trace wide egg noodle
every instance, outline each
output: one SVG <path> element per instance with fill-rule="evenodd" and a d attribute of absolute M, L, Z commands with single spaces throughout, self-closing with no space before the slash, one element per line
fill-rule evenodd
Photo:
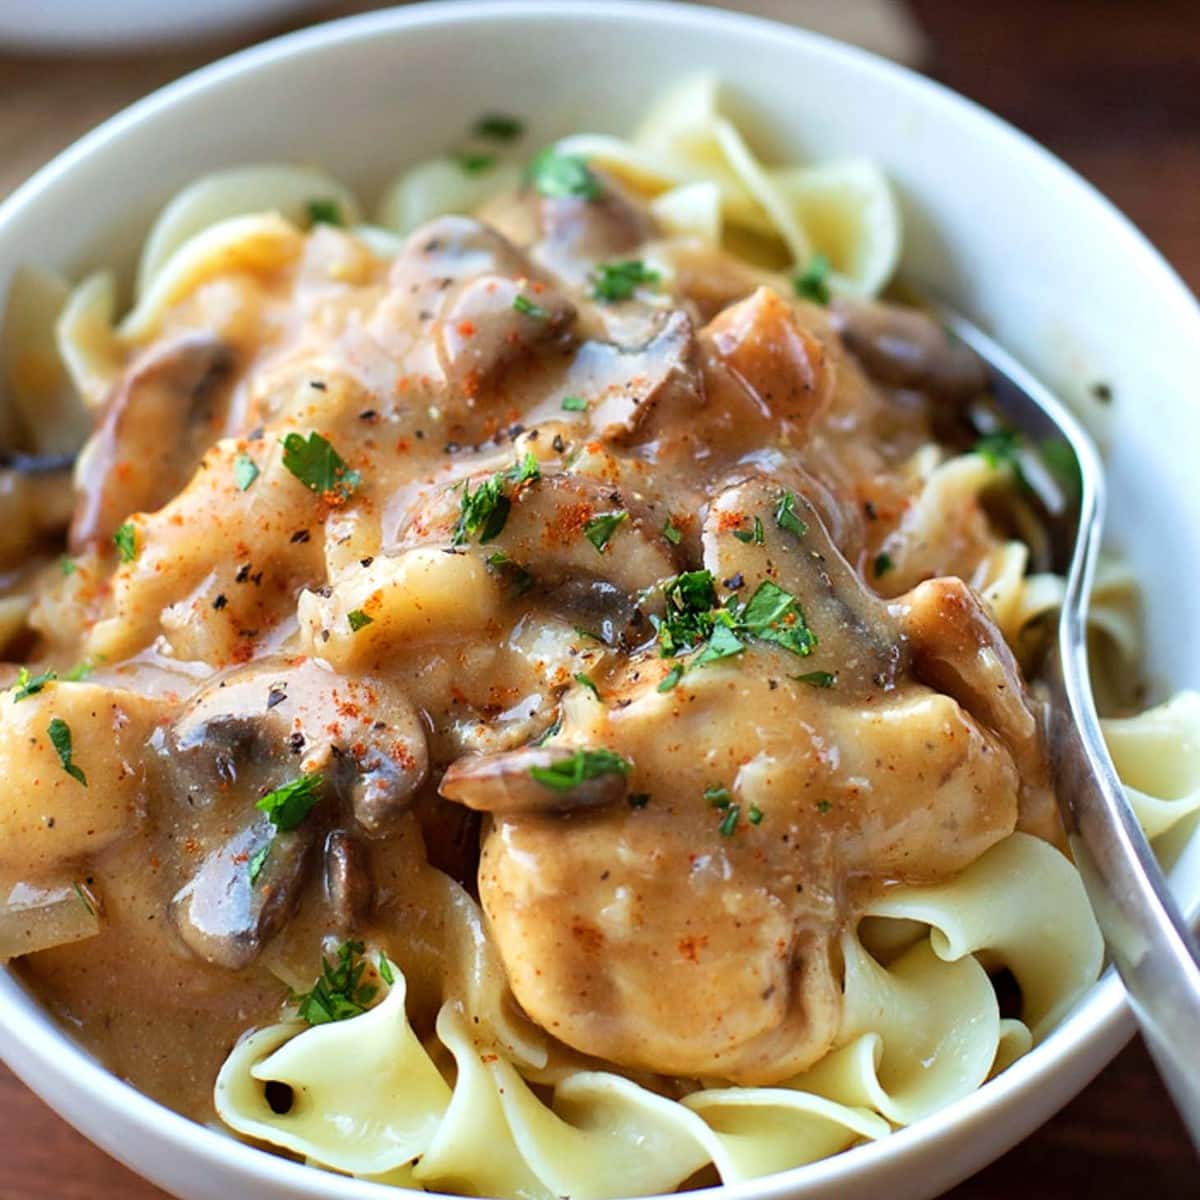
<path fill-rule="evenodd" d="M 406 235 L 435 217 L 449 213 L 464 214 L 473 212 L 493 196 L 516 189 L 520 178 L 519 169 L 512 163 L 497 163 L 472 172 L 452 158 L 439 157 L 419 164 L 406 171 L 393 182 L 384 194 L 376 213 L 376 223 L 385 229 Z"/>

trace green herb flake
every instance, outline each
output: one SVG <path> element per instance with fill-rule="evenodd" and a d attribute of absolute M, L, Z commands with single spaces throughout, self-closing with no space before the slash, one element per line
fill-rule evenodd
<path fill-rule="evenodd" d="M 1069 443 L 1063 438 L 1048 438 L 1040 443 L 1039 454 L 1045 466 L 1066 494 L 1067 498 L 1073 501 L 1078 497 L 1082 488 L 1082 479 L 1078 460 Z"/>
<path fill-rule="evenodd" d="M 978 439 L 973 448 L 974 452 L 982 457 L 989 466 L 997 469 L 1006 466 L 1019 470 L 1016 454 L 1021 447 L 1021 437 L 1016 431 L 1001 429 L 989 433 Z"/>
<path fill-rule="evenodd" d="M 543 307 L 535 303 L 522 294 L 517 293 L 512 302 L 512 308 L 518 312 L 533 319 L 542 320 L 548 316 L 548 311 Z"/>
<path fill-rule="evenodd" d="M 818 812 L 823 815 L 829 813 L 833 807 L 830 801 L 826 800 L 819 800 L 815 806 Z"/>
<path fill-rule="evenodd" d="M 525 128 L 524 122 L 520 118 L 502 113 L 486 113 L 477 120 L 472 128 L 472 132 L 476 137 L 498 141 L 509 142 L 516 140 L 523 135 Z"/>
<path fill-rule="evenodd" d="M 708 638 L 713 629 L 713 617 L 711 611 L 717 602 L 713 577 L 706 569 L 682 573 L 668 581 L 662 588 L 667 614 L 656 622 L 660 651 L 665 656 L 672 656 L 692 650 Z"/>
<path fill-rule="evenodd" d="M 762 522 L 760 518 L 756 516 L 751 530 L 735 530 L 733 536 L 745 544 L 763 544 L 764 540 L 764 531 Z"/>
<path fill-rule="evenodd" d="M 814 253 L 803 271 L 796 274 L 793 278 L 793 286 L 796 293 L 800 297 L 822 305 L 830 303 L 831 293 L 829 285 L 830 265 L 828 258 L 824 254 Z"/>
<path fill-rule="evenodd" d="M 815 671 L 791 677 L 797 681 L 816 688 L 826 689 L 831 688 L 836 684 L 837 674 L 826 671 Z"/>
<path fill-rule="evenodd" d="M 746 647 L 729 626 L 719 622 L 714 627 L 707 643 L 696 658 L 696 667 L 702 667 L 719 660 L 741 654 Z"/>
<path fill-rule="evenodd" d="M 630 793 L 627 799 L 629 806 L 634 809 L 640 809 L 644 808 L 649 804 L 651 797 L 649 793 L 639 792 L 641 793 Z"/>
<path fill-rule="evenodd" d="M 631 764 L 612 750 L 602 749 L 578 749 L 569 756 L 546 767 L 530 767 L 529 775 L 544 786 L 557 791 L 569 791 L 586 781 L 608 774 L 628 774 L 631 769 Z"/>
<path fill-rule="evenodd" d="M 660 693 L 665 693 L 673 689 L 680 681 L 684 673 L 684 668 L 682 663 L 676 663 L 668 672 L 659 683 L 656 690 Z"/>
<path fill-rule="evenodd" d="M 381 953 L 378 960 L 378 971 L 382 980 L 390 987 L 395 984 L 395 975 L 391 964 L 385 955 Z"/>
<path fill-rule="evenodd" d="M 515 488 L 540 478 L 540 469 L 536 457 L 528 452 L 524 458 L 505 471 L 496 473 L 479 484 L 475 492 L 471 492 L 469 481 L 464 482 L 460 513 L 451 537 L 451 545 L 463 545 L 471 536 L 476 536 L 481 544 L 493 539 L 504 529 L 511 506 L 507 491 L 510 484 Z M 509 561 L 505 556 L 504 563 Z"/>
<path fill-rule="evenodd" d="M 740 815 L 740 806 L 736 804 L 731 804 L 724 811 L 724 815 L 718 827 L 721 835 L 725 837 L 733 836 L 737 828 Z"/>
<path fill-rule="evenodd" d="M 597 685 L 587 674 L 581 672 L 574 675 L 574 680 L 582 686 L 589 690 L 596 699 L 600 701 L 600 694 Z"/>
<path fill-rule="evenodd" d="M 679 545 L 682 539 L 682 532 L 673 522 L 672 518 L 668 516 L 664 524 L 662 531 L 663 536 L 673 545 Z"/>
<path fill-rule="evenodd" d="M 737 616 L 738 627 L 761 639 L 775 643 L 800 656 L 808 656 L 817 644 L 817 638 L 807 625 L 803 612 L 795 596 L 768 580 L 761 583 L 750 600 Z"/>
<path fill-rule="evenodd" d="M 794 512 L 795 498 L 791 492 L 782 492 L 775 510 L 774 517 L 776 523 L 779 528 L 794 535 L 798 538 L 804 537 L 808 531 L 808 525 Z"/>
<path fill-rule="evenodd" d="M 877 578 L 882 576 L 894 568 L 894 562 L 889 553 L 880 551 L 875 557 L 873 563 L 873 568 L 874 574 Z"/>
<path fill-rule="evenodd" d="M 113 542 L 117 549 L 119 558 L 122 563 L 132 562 L 137 557 L 137 541 L 136 528 L 132 522 L 126 521 L 116 531 L 113 537 Z"/>
<path fill-rule="evenodd" d="M 348 1019 L 363 1014 L 379 990 L 372 985 L 364 985 L 361 980 L 367 963 L 360 958 L 365 948 L 361 941 L 346 941 L 338 950 L 335 960 L 322 959 L 322 974 L 308 993 L 294 994 L 291 998 L 298 1007 L 298 1016 L 310 1025 L 319 1025 Z"/>
<path fill-rule="evenodd" d="M 723 786 L 712 786 L 705 789 L 703 794 L 706 802 L 711 808 L 726 809 L 733 803 L 733 796 L 729 789 Z"/>
<path fill-rule="evenodd" d="M 605 264 L 599 264 L 590 277 L 592 284 L 591 298 L 609 303 L 620 302 L 631 298 L 639 286 L 655 286 L 661 279 L 660 273 L 649 268 L 640 260 L 626 260 Z"/>
<path fill-rule="evenodd" d="M 762 811 L 755 804 L 751 804 L 748 811 L 748 819 L 751 824 L 756 826 L 762 823 L 764 815 Z"/>
<path fill-rule="evenodd" d="M 260 474 L 260 470 L 252 458 L 244 452 L 237 455 L 234 462 L 234 478 L 236 485 L 240 491 L 245 492 L 254 482 Z"/>
<path fill-rule="evenodd" d="M 307 214 L 312 225 L 325 224 L 336 226 L 343 226 L 344 222 L 340 207 L 336 201 L 326 198 L 317 198 L 309 201 L 306 207 Z"/>
<path fill-rule="evenodd" d="M 63 680 L 69 682 L 79 682 L 91 675 L 95 668 L 93 661 L 89 659 L 84 659 L 70 668 L 62 677 Z"/>
<path fill-rule="evenodd" d="M 271 850 L 271 843 L 269 842 L 256 851 L 250 859 L 248 865 L 249 881 L 252 885 L 256 884 L 265 866 Z"/>
<path fill-rule="evenodd" d="M 592 201 L 601 195 L 602 188 L 599 180 L 581 157 L 561 153 L 552 147 L 539 152 L 531 162 L 528 173 L 530 180 L 537 191 L 546 197 L 576 197 Z"/>
<path fill-rule="evenodd" d="M 64 771 L 83 786 L 87 788 L 87 780 L 83 770 L 72 761 L 72 737 L 69 725 L 59 717 L 53 717 L 47 728 L 48 736 L 59 758 Z"/>
<path fill-rule="evenodd" d="M 597 515 L 586 523 L 584 527 L 584 535 L 590 541 L 597 551 L 602 553 L 619 525 L 628 518 L 629 512 L 622 510 Z"/>
<path fill-rule="evenodd" d="M 328 440 L 318 433 L 310 433 L 306 440 L 300 433 L 288 433 L 282 441 L 284 467 L 308 489 L 332 504 L 344 502 L 356 490 L 361 480 L 359 472 L 350 469 Z"/>
<path fill-rule="evenodd" d="M 464 173 L 471 175 L 482 174 L 495 166 L 497 159 L 494 154 L 465 151 L 454 154 L 454 160 Z"/>
<path fill-rule="evenodd" d="M 365 627 L 373 623 L 374 619 L 362 609 L 356 609 L 351 611 L 347 615 L 347 620 L 351 631 L 356 633 Z"/>
<path fill-rule="evenodd" d="M 324 781 L 322 774 L 312 772 L 267 793 L 256 802 L 255 808 L 266 814 L 277 831 L 285 832 L 293 830 L 303 822 L 322 797 Z"/>
<path fill-rule="evenodd" d="M 68 556 L 63 555 L 59 561 L 60 570 L 63 576 L 69 576 L 75 573 L 78 568 L 74 560 Z"/>
<path fill-rule="evenodd" d="M 561 402 L 561 406 L 564 411 L 575 412 L 586 412 L 588 409 L 587 401 L 582 397 L 574 395 L 564 396 Z"/>
<path fill-rule="evenodd" d="M 36 676 L 31 676 L 27 668 L 22 666 L 19 670 L 13 701 L 15 703 L 40 692 L 48 682 L 54 681 L 57 677 L 55 670 L 48 670 Z"/>

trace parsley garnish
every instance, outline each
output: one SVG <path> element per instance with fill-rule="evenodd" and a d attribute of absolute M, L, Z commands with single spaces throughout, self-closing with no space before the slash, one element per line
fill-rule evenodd
<path fill-rule="evenodd" d="M 719 621 L 714 627 L 707 643 L 697 656 L 696 665 L 701 667 L 718 660 L 740 654 L 745 650 L 745 645 L 737 636 L 731 627 L 723 621 Z M 726 611 L 717 614 L 718 618 L 728 615 Z"/>
<path fill-rule="evenodd" d="M 530 300 L 522 294 L 517 294 L 512 301 L 512 308 L 517 311 L 534 319 L 543 320 L 549 315 L 546 309 Z"/>
<path fill-rule="evenodd" d="M 309 201 L 306 207 L 310 222 L 314 225 L 323 223 L 341 227 L 344 223 L 340 208 L 335 200 L 318 198 Z"/>
<path fill-rule="evenodd" d="M 793 278 L 793 284 L 796 295 L 822 305 L 828 304 L 831 298 L 828 280 L 830 265 L 828 258 L 820 253 L 814 253 L 803 271 L 796 274 Z"/>
<path fill-rule="evenodd" d="M 61 573 L 65 576 L 69 576 L 75 573 L 78 568 L 74 560 L 69 557 L 64 555 L 59 562 Z"/>
<path fill-rule="evenodd" d="M 721 835 L 727 837 L 733 836 L 737 827 L 740 815 L 740 806 L 736 804 L 730 804 L 724 811 L 724 815 L 718 827 Z"/>
<path fill-rule="evenodd" d="M 314 431 L 306 439 L 299 433 L 289 433 L 283 440 L 283 464 L 305 487 L 332 503 L 342 502 L 352 494 L 360 483 L 360 473 L 350 469 L 328 440 Z"/>
<path fill-rule="evenodd" d="M 827 689 L 833 687 L 837 679 L 837 674 L 825 671 L 814 671 L 808 673 L 792 676 L 795 680 L 817 688 Z"/>
<path fill-rule="evenodd" d="M 451 537 L 451 544 L 455 546 L 465 543 L 470 536 L 478 535 L 479 543 L 485 543 L 496 537 L 504 527 L 512 504 L 506 493 L 506 485 L 510 483 L 517 487 L 540 478 L 540 470 L 536 457 L 529 451 L 522 460 L 503 472 L 498 472 L 480 483 L 473 494 L 468 481 L 464 482 L 460 513 Z"/>
<path fill-rule="evenodd" d="M 380 976 L 389 987 L 395 984 L 395 976 L 390 962 L 385 955 L 381 953 L 378 960 L 378 971 Z"/>
<path fill-rule="evenodd" d="M 515 116 L 499 113 L 486 113 L 477 120 L 472 130 L 475 136 L 499 141 L 510 142 L 522 136 L 524 129 L 524 122 Z"/>
<path fill-rule="evenodd" d="M 667 582 L 663 589 L 666 616 L 656 622 L 661 652 L 666 656 L 676 655 L 694 649 L 711 634 L 713 626 L 712 610 L 717 602 L 712 574 L 706 570 L 681 573 Z"/>
<path fill-rule="evenodd" d="M 729 789 L 723 786 L 711 786 L 704 790 L 704 799 L 711 808 L 727 809 L 733 802 L 733 797 Z"/>
<path fill-rule="evenodd" d="M 529 177 L 535 188 L 540 194 L 550 197 L 577 197 L 589 200 L 597 199 L 602 189 L 598 179 L 583 159 L 575 155 L 563 154 L 552 148 L 547 148 L 535 156 L 529 167 Z"/>
<path fill-rule="evenodd" d="M 762 522 L 760 518 L 755 516 L 752 530 L 735 530 L 733 536 L 744 543 L 764 544 L 764 531 Z"/>
<path fill-rule="evenodd" d="M 755 804 L 751 804 L 748 811 L 748 819 L 751 824 L 758 825 L 762 822 L 764 815 L 762 811 Z"/>
<path fill-rule="evenodd" d="M 505 576 L 512 585 L 516 595 L 521 596 L 528 592 L 534 585 L 536 579 L 530 572 L 515 562 L 503 551 L 495 551 L 486 558 L 486 565 L 491 569 Z"/>
<path fill-rule="evenodd" d="M 589 690 L 598 701 L 601 698 L 596 683 L 586 674 L 581 672 L 574 675 L 575 681 Z"/>
<path fill-rule="evenodd" d="M 360 957 L 364 952 L 364 943 L 357 941 L 347 941 L 338 949 L 336 959 L 331 961 L 322 957 L 322 974 L 308 993 L 293 995 L 292 1000 L 298 1005 L 298 1015 L 310 1025 L 318 1025 L 347 1019 L 363 1014 L 379 989 L 361 983 L 366 964 Z"/>
<path fill-rule="evenodd" d="M 880 552 L 875 557 L 873 564 L 874 575 L 878 578 L 894 568 L 894 562 L 890 555 L 886 552 Z"/>
<path fill-rule="evenodd" d="M 603 749 L 578 749 L 568 757 L 545 767 L 530 767 L 529 774 L 534 780 L 555 791 L 568 791 L 588 780 L 608 774 L 628 774 L 632 765 L 614 751 Z"/>
<path fill-rule="evenodd" d="M 132 522 L 126 521 L 116 531 L 113 537 L 113 542 L 117 549 L 120 561 L 126 563 L 133 561 L 137 555 L 137 548 L 136 529 Z"/>
<path fill-rule="evenodd" d="M 72 762 L 72 737 L 69 725 L 59 717 L 53 717 L 47 728 L 47 733 L 53 746 L 57 753 L 64 771 L 83 786 L 87 788 L 87 780 L 83 770 Z"/>
<path fill-rule="evenodd" d="M 822 800 L 816 803 L 816 810 L 823 815 L 831 811 L 832 805 L 830 801 L 826 800 Z"/>
<path fill-rule="evenodd" d="M 622 510 L 598 515 L 587 522 L 584 527 L 584 535 L 591 542 L 598 552 L 602 553 L 616 529 L 628 516 L 628 512 Z"/>
<path fill-rule="evenodd" d="M 660 693 L 664 693 L 671 690 L 678 684 L 684 673 L 684 666 L 680 663 L 676 663 L 658 684 L 656 690 Z"/>
<path fill-rule="evenodd" d="M 561 404 L 562 410 L 573 412 L 585 412 L 588 408 L 587 402 L 583 397 L 572 395 L 563 397 Z"/>
<path fill-rule="evenodd" d="M 347 619 L 351 631 L 356 633 L 367 625 L 371 624 L 375 620 L 371 616 L 361 609 L 357 609 L 350 611 L 347 615 Z"/>
<path fill-rule="evenodd" d="M 62 677 L 63 681 L 74 682 L 83 680 L 93 672 L 94 668 L 93 662 L 89 659 L 84 659 L 69 669 Z"/>
<path fill-rule="evenodd" d="M 802 611 L 795 597 L 767 579 L 760 584 L 748 603 L 740 611 L 737 617 L 738 627 L 761 639 L 773 642 L 800 656 L 810 655 L 818 641 L 807 625 Z"/>
<path fill-rule="evenodd" d="M 794 512 L 795 496 L 789 492 L 782 492 L 780 496 L 774 515 L 777 526 L 785 531 L 793 534 L 799 538 L 805 536 L 808 530 L 808 525 Z"/>
<path fill-rule="evenodd" d="M 473 175 L 482 173 L 493 167 L 497 161 L 495 154 L 470 152 L 464 151 L 454 155 L 455 161 L 465 173 Z"/>
<path fill-rule="evenodd" d="M 252 885 L 256 883 L 264 868 L 271 849 L 271 843 L 269 842 L 263 846 L 250 858 L 248 866 L 249 881 Z"/>
<path fill-rule="evenodd" d="M 19 670 L 13 702 L 18 702 L 41 691 L 47 683 L 55 680 L 57 676 L 55 670 L 48 670 L 36 676 L 31 677 L 27 668 L 22 666 Z"/>
<path fill-rule="evenodd" d="M 973 448 L 975 453 L 979 454 L 990 467 L 997 468 L 1010 465 L 1019 475 L 1019 466 L 1016 456 L 1021 444 L 1020 436 L 1016 431 L 1000 429 L 985 435 L 978 440 Z"/>
<path fill-rule="evenodd" d="M 256 802 L 255 807 L 266 814 L 277 831 L 285 832 L 293 830 L 301 824 L 321 798 L 324 781 L 322 774 L 313 772 L 306 774 L 291 782 L 269 792 Z"/>
<path fill-rule="evenodd" d="M 604 264 L 599 264 L 590 277 L 592 284 L 591 298 L 611 303 L 630 299 L 639 285 L 651 286 L 658 283 L 661 277 L 658 272 L 646 267 L 642 260 L 627 260 Z"/>
<path fill-rule="evenodd" d="M 672 518 L 668 516 L 664 524 L 662 531 L 663 536 L 672 544 L 676 545 L 680 544 L 682 537 L 682 532 L 673 522 Z"/>
<path fill-rule="evenodd" d="M 258 478 L 260 471 L 253 459 L 247 453 L 238 453 L 234 463 L 234 479 L 239 490 L 245 492 L 254 482 Z"/>

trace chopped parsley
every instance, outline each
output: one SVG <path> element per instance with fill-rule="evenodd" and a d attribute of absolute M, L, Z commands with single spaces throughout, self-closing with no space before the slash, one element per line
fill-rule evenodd
<path fill-rule="evenodd" d="M 820 253 L 814 253 L 803 271 L 796 274 L 793 278 L 793 287 L 798 296 L 816 303 L 824 305 L 830 303 L 831 293 L 828 280 L 830 272 L 830 264 L 828 258 Z"/>
<path fill-rule="evenodd" d="M 83 786 L 87 788 L 87 779 L 82 769 L 72 761 L 72 737 L 69 725 L 59 717 L 53 717 L 47 728 L 48 736 L 60 760 L 63 770 Z"/>
<path fill-rule="evenodd" d="M 93 672 L 94 668 L 94 663 L 89 659 L 84 659 L 70 668 L 62 677 L 63 680 L 69 682 L 77 682 L 83 680 Z"/>
<path fill-rule="evenodd" d="M 873 563 L 873 570 L 876 577 L 880 577 L 894 568 L 894 562 L 891 556 L 886 552 L 882 551 L 875 556 Z"/>
<path fill-rule="evenodd" d="M 656 690 L 660 693 L 664 693 L 673 689 L 680 681 L 684 673 L 684 668 L 682 663 L 676 663 L 672 667 L 659 683 Z"/>
<path fill-rule="evenodd" d="M 707 643 L 697 656 L 696 665 L 701 667 L 718 660 L 740 654 L 745 650 L 745 645 L 729 625 L 719 621 L 714 627 Z M 719 613 L 718 616 L 726 616 L 728 613 Z"/>
<path fill-rule="evenodd" d="M 586 781 L 609 774 L 627 775 L 631 769 L 631 764 L 612 750 L 602 749 L 577 749 L 570 756 L 545 767 L 530 767 L 529 775 L 544 786 L 557 791 L 569 791 Z"/>
<path fill-rule="evenodd" d="M 544 320 L 548 315 L 548 311 L 543 307 L 535 303 L 519 292 L 512 301 L 512 308 L 522 314 L 538 320 Z"/>
<path fill-rule="evenodd" d="M 55 670 L 48 670 L 36 676 L 31 677 L 27 668 L 22 666 L 19 670 L 13 702 L 18 702 L 41 691 L 48 682 L 54 681 L 57 677 Z"/>
<path fill-rule="evenodd" d="M 733 802 L 733 796 L 729 789 L 723 786 L 712 786 L 705 789 L 703 794 L 706 802 L 711 808 L 727 809 Z"/>
<path fill-rule="evenodd" d="M 581 672 L 574 675 L 574 680 L 582 686 L 588 689 L 597 700 L 601 698 L 596 683 L 586 674 Z"/>
<path fill-rule="evenodd" d="M 776 524 L 779 528 L 794 535 L 798 538 L 804 537 L 808 530 L 808 525 L 794 512 L 795 498 L 791 492 L 782 492 L 775 510 L 774 516 Z"/>
<path fill-rule="evenodd" d="M 825 689 L 833 687 L 837 679 L 836 673 L 825 671 L 814 671 L 808 673 L 792 676 L 795 680 L 813 687 Z"/>
<path fill-rule="evenodd" d="M 760 518 L 755 516 L 752 530 L 734 530 L 734 537 L 746 544 L 752 543 L 761 545 L 764 541 L 764 531 L 763 524 Z"/>
<path fill-rule="evenodd" d="M 122 563 L 132 562 L 137 557 L 137 545 L 136 528 L 132 522 L 126 521 L 116 531 L 113 537 L 113 542 L 117 549 L 119 558 Z"/>
<path fill-rule="evenodd" d="M 457 164 L 466 174 L 473 175 L 481 174 L 489 170 L 495 165 L 497 160 L 494 154 L 465 151 L 454 154 L 454 159 Z"/>
<path fill-rule="evenodd" d="M 1008 466 L 1019 472 L 1019 466 L 1016 456 L 1021 446 L 1020 435 L 1014 430 L 999 429 L 980 437 L 973 448 L 974 452 L 980 455 L 990 467 L 997 468 Z"/>
<path fill-rule="evenodd" d="M 326 198 L 317 198 L 309 201 L 306 207 L 311 224 L 327 224 L 337 226 L 343 226 L 344 222 L 340 208 L 336 201 Z"/>
<path fill-rule="evenodd" d="M 767 579 L 760 584 L 749 601 L 736 616 L 740 628 L 760 639 L 770 641 L 800 656 L 809 655 L 817 644 L 816 636 L 808 627 L 796 597 Z"/>
<path fill-rule="evenodd" d="M 737 828 L 740 815 L 740 806 L 736 804 L 730 804 L 724 811 L 723 817 L 718 827 L 721 835 L 727 837 L 733 836 Z"/>
<path fill-rule="evenodd" d="M 706 570 L 681 573 L 667 582 L 663 589 L 666 614 L 661 620 L 656 618 L 658 638 L 663 655 L 671 656 L 692 650 L 709 637 L 713 628 L 712 610 L 716 604 L 716 594 L 712 574 Z"/>
<path fill-rule="evenodd" d="M 77 565 L 74 560 L 69 557 L 64 555 L 60 559 L 59 563 L 61 572 L 63 576 L 69 576 L 73 574 L 78 570 Z"/>
<path fill-rule="evenodd" d="M 378 990 L 375 986 L 362 984 L 362 978 L 366 964 L 361 958 L 365 948 L 363 942 L 347 941 L 341 945 L 334 960 L 322 958 L 322 973 L 309 992 L 292 996 L 293 1002 L 297 1004 L 299 1017 L 314 1026 L 343 1020 L 364 1014 Z"/>
<path fill-rule="evenodd" d="M 580 156 L 560 153 L 552 147 L 539 152 L 531 162 L 528 174 L 533 185 L 540 194 L 549 197 L 575 197 L 594 201 L 601 193 L 601 185 L 599 180 Z"/>
<path fill-rule="evenodd" d="M 602 553 L 619 525 L 628 518 L 628 511 L 621 510 L 598 515 L 587 522 L 584 527 L 584 535 L 590 541 L 597 551 Z"/>
<path fill-rule="evenodd" d="M 477 534 L 479 543 L 485 543 L 496 537 L 503 529 L 511 508 L 511 502 L 506 490 L 509 483 L 517 488 L 526 483 L 541 478 L 537 458 L 529 451 L 524 458 L 505 471 L 496 473 L 479 484 L 475 491 L 471 492 L 469 481 L 464 482 L 459 516 L 451 537 L 451 545 L 461 545 Z"/>
<path fill-rule="evenodd" d="M 264 868 L 270 853 L 271 843 L 267 842 L 249 860 L 248 867 L 249 881 L 252 885 L 256 883 Z"/>
<path fill-rule="evenodd" d="M 356 609 L 351 611 L 347 614 L 347 618 L 349 626 L 352 632 L 356 633 L 363 628 L 373 623 L 374 619 L 362 609 Z"/>
<path fill-rule="evenodd" d="M 646 808 L 651 798 L 650 793 L 642 793 L 630 793 L 627 799 L 629 806 L 634 809 Z"/>
<path fill-rule="evenodd" d="M 359 472 L 350 469 L 328 440 L 318 433 L 310 433 L 306 440 L 301 434 L 292 432 L 283 439 L 283 466 L 307 488 L 332 503 L 342 503 L 356 490 L 361 480 Z"/>
<path fill-rule="evenodd" d="M 672 544 L 676 545 L 680 544 L 682 537 L 682 532 L 673 522 L 672 518 L 669 515 L 664 524 L 662 531 L 663 536 Z"/>
<path fill-rule="evenodd" d="M 583 412 L 587 411 L 588 407 L 587 401 L 582 397 L 573 395 L 569 395 L 562 398 L 561 406 L 563 410 L 573 412 Z"/>
<path fill-rule="evenodd" d="M 511 585 L 518 597 L 527 593 L 535 585 L 535 577 L 527 570 L 514 561 L 504 551 L 496 551 L 487 556 L 485 561 L 488 568 L 504 576 Z"/>
<path fill-rule="evenodd" d="M 244 452 L 238 454 L 234 463 L 234 479 L 239 490 L 245 492 L 259 476 L 260 470 L 252 458 Z"/>
<path fill-rule="evenodd" d="M 523 121 L 517 117 L 501 113 L 485 113 L 476 122 L 472 128 L 472 132 L 476 137 L 506 142 L 514 141 L 523 135 L 525 127 Z"/>
<path fill-rule="evenodd" d="M 610 303 L 631 299 L 638 286 L 652 286 L 658 283 L 661 277 L 659 273 L 648 267 L 640 260 L 626 260 L 598 265 L 590 277 L 592 285 L 591 298 Z"/>
<path fill-rule="evenodd" d="M 754 804 L 750 804 L 747 816 L 750 823 L 757 826 L 762 822 L 764 815 L 762 811 Z"/>
<path fill-rule="evenodd" d="M 390 962 L 385 955 L 381 953 L 378 960 L 378 964 L 377 968 L 380 976 L 389 987 L 395 984 L 395 976 Z"/>
<path fill-rule="evenodd" d="M 324 779 L 320 773 L 312 772 L 267 793 L 256 802 L 255 807 L 266 814 L 277 831 L 285 832 L 293 830 L 302 823 L 322 797 Z"/>
<path fill-rule="evenodd" d="M 823 815 L 831 811 L 832 805 L 830 801 L 826 800 L 820 800 L 816 805 L 817 811 Z"/>

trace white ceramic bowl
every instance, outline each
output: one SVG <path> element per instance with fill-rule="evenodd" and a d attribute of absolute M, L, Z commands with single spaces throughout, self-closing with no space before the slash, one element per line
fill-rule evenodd
<path fill-rule="evenodd" d="M 1200 417 L 1194 390 L 1200 311 L 1189 292 L 1142 236 L 1103 198 L 1045 151 L 988 113 L 902 68 L 823 38 L 737 15 L 660 3 L 574 4 L 567 0 L 421 5 L 356 18 L 283 38 L 214 65 L 146 99 L 70 148 L 0 207 L 0 287 L 18 261 L 42 263 L 74 271 L 116 259 L 128 263 L 155 210 L 178 186 L 216 165 L 260 159 L 311 160 L 325 165 L 370 196 L 399 165 L 444 149 L 482 110 L 500 108 L 530 115 L 535 143 L 575 129 L 624 131 L 664 82 L 702 67 L 719 72 L 761 131 L 764 150 L 805 156 L 868 155 L 883 165 L 902 195 L 907 227 L 903 271 L 938 288 L 1068 398 L 1100 378 L 1112 384 L 1111 528 L 1147 584 L 1150 669 L 1165 688 L 1200 684 L 1200 599 L 1191 565 L 1200 560 L 1200 488 L 1194 486 Z M 916 1200 L 939 1193 L 1013 1145 L 1081 1089 L 1124 1043 L 1132 1028 L 1120 985 L 1110 971 L 1045 1042 L 977 1094 L 887 1139 L 791 1172 L 723 1190 L 729 1199 L 813 1198 Z M 108 1151 L 185 1200 L 384 1200 L 396 1191 L 335 1177 L 251 1149 L 167 1111 L 115 1079 L 52 1023 L 12 976 L 0 973 L 0 1020 L 6 1061 L 55 1109 Z M 1200 909 L 1200 837 L 1193 837 L 1177 858 L 1172 881 L 1190 912 Z"/>

